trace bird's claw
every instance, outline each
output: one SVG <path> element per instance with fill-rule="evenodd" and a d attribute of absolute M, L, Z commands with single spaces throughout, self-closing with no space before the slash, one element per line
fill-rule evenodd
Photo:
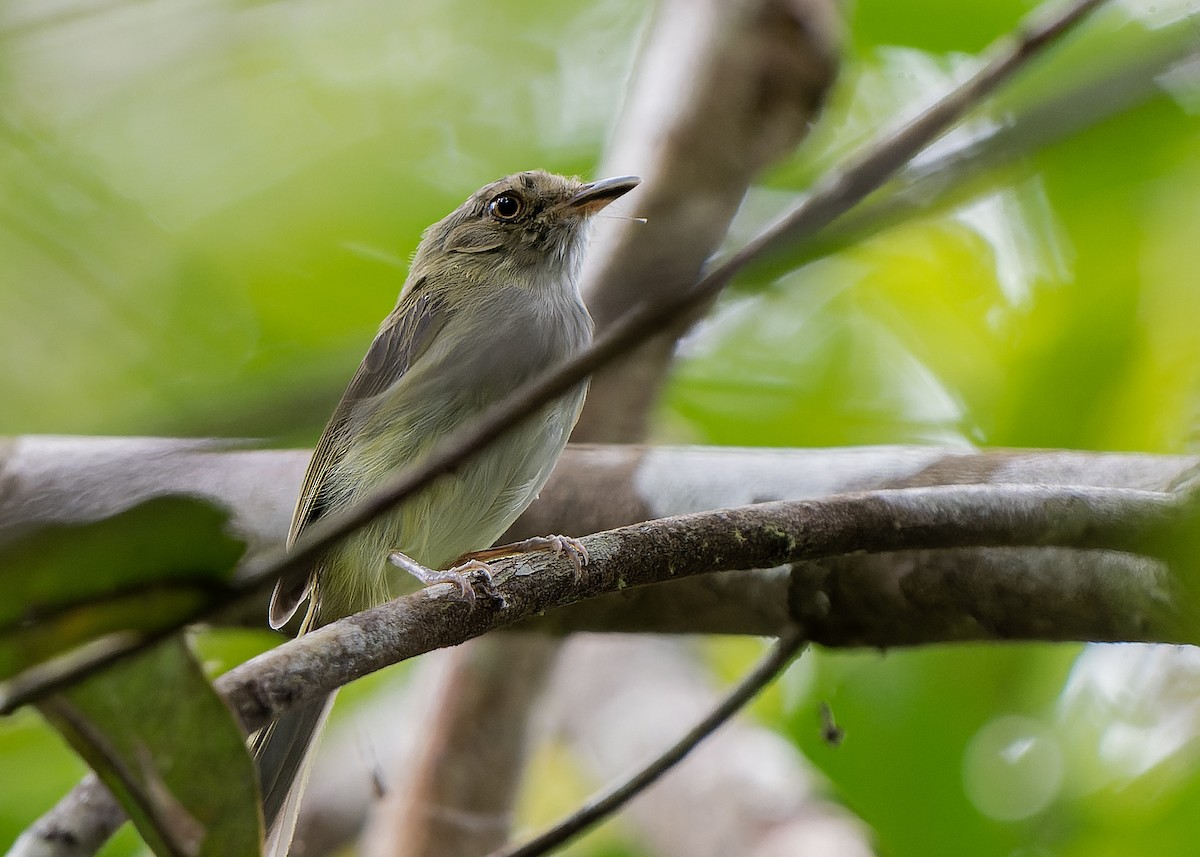
<path fill-rule="evenodd" d="M 585 545 L 578 539 L 561 535 L 550 535 L 545 537 L 547 543 L 547 548 L 553 550 L 556 557 L 564 554 L 575 570 L 575 577 L 577 582 L 585 577 L 583 567 L 589 563 L 590 558 Z"/>
<path fill-rule="evenodd" d="M 415 577 L 426 586 L 438 583 L 448 583 L 456 589 L 455 599 L 473 606 L 477 599 L 477 589 L 490 598 L 503 604 L 504 600 L 495 586 L 491 567 L 480 560 L 472 559 L 446 570 L 435 570 L 422 565 L 399 551 L 393 551 L 388 556 L 388 562 L 402 569 Z"/>

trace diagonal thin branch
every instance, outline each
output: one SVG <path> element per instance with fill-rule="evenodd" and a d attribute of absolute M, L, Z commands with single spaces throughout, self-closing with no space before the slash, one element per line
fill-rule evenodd
<path fill-rule="evenodd" d="M 784 631 L 771 651 L 704 717 L 676 742 L 633 776 L 593 798 L 569 816 L 526 842 L 494 852 L 490 857 L 539 857 L 568 842 L 610 816 L 672 769 L 705 739 L 736 714 L 786 669 L 804 646 L 804 637 L 799 627 L 793 626 Z"/>
<path fill-rule="evenodd" d="M 861 205 L 781 260 L 789 266 L 798 266 L 835 253 L 893 225 L 974 197 L 995 182 L 994 171 L 1018 164 L 1022 158 L 1149 101 L 1162 93 L 1161 77 L 1194 61 L 1200 49 L 1194 28 L 1181 23 L 1130 60 L 1113 67 L 1108 61 L 1081 80 L 1054 92 L 1038 92 L 1036 101 L 1023 105 L 1002 123 L 927 162 L 904 168 L 882 193 Z"/>
<path fill-rule="evenodd" d="M 281 551 L 251 564 L 231 598 L 263 590 L 282 574 L 308 566 L 329 546 L 381 515 L 441 475 L 451 474 L 467 457 L 480 451 L 537 407 L 562 393 L 624 353 L 655 335 L 663 324 L 716 295 L 744 268 L 819 231 L 884 183 L 917 153 L 951 127 L 959 118 L 1044 49 L 1073 28 L 1105 0 L 1078 0 L 1043 20 L 1041 8 L 1016 34 L 1003 37 L 986 51 L 992 58 L 974 75 L 894 133 L 869 146 L 845 168 L 828 174 L 798 208 L 710 271 L 685 295 L 634 308 L 583 352 L 488 409 L 478 419 L 445 437 L 424 459 L 394 475 L 355 507 L 315 522 L 287 553 Z M 55 675 L 54 688 L 155 643 L 158 636 L 143 639 L 103 661 L 89 663 L 79 671 Z M 53 688 L 29 685 L 8 699 L 9 707 L 38 698 Z M 186 620 L 183 624 L 202 619 L 224 605 L 217 604 Z"/>
<path fill-rule="evenodd" d="M 395 475 L 353 509 L 315 523 L 288 554 L 265 562 L 248 577 L 266 582 L 311 563 L 323 550 L 384 512 L 440 476 L 450 473 L 467 457 L 478 452 L 538 406 L 571 388 L 606 363 L 657 333 L 663 323 L 716 294 L 749 264 L 824 227 L 880 186 L 915 155 L 952 126 L 963 114 L 1105 0 L 1078 0 L 1057 15 L 1030 26 L 1017 37 L 1006 36 L 986 52 L 995 56 L 981 70 L 894 134 L 871 146 L 844 169 L 829 174 L 794 212 L 706 274 L 694 288 L 681 297 L 635 308 L 597 339 L 590 348 L 490 408 L 478 420 L 446 437 L 423 461 Z"/>
<path fill-rule="evenodd" d="M 847 164 L 824 175 L 800 206 L 752 240 L 704 278 L 696 291 L 719 290 L 726 282 L 748 265 L 787 249 L 798 249 L 801 243 L 824 228 L 889 180 L 918 153 L 936 140 L 968 112 L 1048 46 L 1068 32 L 1106 0 L 1077 0 L 1054 15 L 1047 15 L 1043 5 L 1019 26 L 1016 34 L 1004 36 L 988 47 L 982 56 L 991 58 L 973 75 L 914 118 L 848 160 Z"/>

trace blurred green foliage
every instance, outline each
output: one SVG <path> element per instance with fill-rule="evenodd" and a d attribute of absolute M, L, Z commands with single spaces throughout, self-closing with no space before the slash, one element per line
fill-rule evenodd
<path fill-rule="evenodd" d="M 603 3 L 581 10 L 549 2 L 525 3 L 520 10 L 463 2 L 400 4 L 378 0 L 296 3 L 210 1 L 143 9 L 135 3 L 55 4 L 8 2 L 0 13 L 0 183 L 0 257 L 5 260 L 0 298 L 0 432 L 169 433 L 281 436 L 310 443 L 378 323 L 391 307 L 421 231 L 481 184 L 507 172 L 534 167 L 587 172 L 616 114 L 644 12 L 636 3 Z"/>
<path fill-rule="evenodd" d="M 0 11 L 0 432 L 262 435 L 283 443 L 311 443 L 395 295 L 421 231 L 483 182 L 531 166 L 589 175 L 619 109 L 648 8 L 632 0 L 561 3 L 192 0 L 168 4 L 5 1 Z M 990 174 L 970 199 L 901 224 L 797 271 L 742 281 L 686 345 L 658 417 L 660 440 L 787 446 L 914 442 L 1177 451 L 1192 448 L 1200 386 L 1199 126 L 1194 82 L 1164 79 L 1153 100 Z M 1122 670 L 1071 647 L 1016 646 L 806 655 L 802 682 L 786 682 L 755 710 L 792 737 L 829 776 L 831 790 L 875 829 L 881 854 L 1191 855 L 1200 836 L 1197 720 L 1162 688 L 1195 685 L 1196 672 L 1139 647 L 1122 650 L 1143 665 Z M 749 234 L 826 168 L 897 116 L 909 114 L 963 75 L 975 53 L 1034 6 L 1025 0 L 860 0 L 853 12 L 843 78 L 813 138 L 752 193 L 735 233 Z M 999 106 L 976 115 L 950 141 L 988 129 L 1010 109 L 1091 62 L 1118 66 L 1187 11 L 1183 2 L 1113 4 L 1052 61 L 1026 75 Z M 78 778 L 82 764 L 27 712 L 0 725 L 0 845 L 8 841 Z M 752 657 L 748 641 L 720 641 L 713 660 L 730 677 Z M 847 740 L 836 750 L 819 743 L 818 700 L 829 701 Z M 580 854 L 636 853 L 613 834 L 577 847 Z M 126 832 L 106 852 L 126 855 L 136 844 Z M 557 808 L 536 805 L 528 816 L 547 820 Z"/>

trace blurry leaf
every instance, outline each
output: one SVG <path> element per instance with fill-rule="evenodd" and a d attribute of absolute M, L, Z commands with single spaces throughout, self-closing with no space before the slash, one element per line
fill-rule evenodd
<path fill-rule="evenodd" d="M 173 627 L 215 599 L 243 551 L 245 545 L 225 531 L 229 513 L 209 502 L 187 497 L 159 497 L 108 518 L 92 523 L 48 526 L 0 545 L 0 679 L 5 679 L 82 644 L 116 632 L 150 633 Z"/>
<path fill-rule="evenodd" d="M 994 0 L 990 2 L 965 4 L 946 2 L 942 0 L 908 0 L 902 4 L 884 0 L 867 0 L 855 5 L 853 36 L 861 44 L 881 43 L 913 45 L 929 51 L 953 50 L 974 52 L 984 48 L 999 33 L 1005 32 L 1015 26 L 1030 4 L 1024 0 Z"/>
<path fill-rule="evenodd" d="M 188 640 L 191 649 L 208 678 L 213 680 L 234 667 L 251 659 L 279 644 L 282 638 L 281 634 L 266 627 L 264 621 L 264 627 L 260 629 L 209 626 L 203 625 L 189 629 Z"/>
<path fill-rule="evenodd" d="M 566 4 L 542 0 L 491 6 L 463 0 L 428 2 L 267 3 L 220 0 L 149 7 L 136 2 L 20 2 L 0 6 L 0 189 L 0 256 L 5 262 L 0 298 L 0 366 L 0 432 L 280 436 L 311 444 L 397 294 L 420 233 L 483 183 L 514 171 L 536 167 L 589 174 L 621 101 L 649 4 L 627 0 Z M 72 344 L 46 360 L 46 337 Z"/>
<path fill-rule="evenodd" d="M 260 853 L 262 832 L 252 763 L 246 751 L 243 736 L 181 639 L 177 636 L 39 704 L 46 718 L 88 762 L 121 803 L 149 846 L 159 855 L 186 855 L 190 857 L 251 857 Z"/>
<path fill-rule="evenodd" d="M 964 753 L 976 733 L 999 713 L 1040 717 L 1053 704 L 1077 647 L 1060 646 L 985 646 L 978 645 L 889 651 L 885 657 L 868 653 L 819 652 L 817 657 L 818 673 L 806 704 L 797 706 L 786 727 L 808 758 L 835 782 L 841 799 L 870 823 L 891 855 L 969 854 L 973 857 L 1011 857 L 1022 843 L 1030 840 L 1029 822 L 1004 824 L 986 816 L 973 804 L 964 787 Z M 828 702 L 845 741 L 835 749 L 824 742 L 818 712 L 819 702 Z"/>

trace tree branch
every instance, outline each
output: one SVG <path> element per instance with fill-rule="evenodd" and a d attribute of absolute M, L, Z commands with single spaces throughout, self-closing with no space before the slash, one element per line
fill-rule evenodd
<path fill-rule="evenodd" d="M 680 769 L 627 807 L 622 819 L 637 832 L 646 852 L 660 857 L 764 857 L 784 855 L 827 855 L 831 857 L 872 857 L 870 831 L 847 809 L 822 795 L 827 791 L 820 775 L 786 738 L 748 717 L 734 720 L 681 763 Z M 557 670 L 551 696 L 551 720 L 593 783 L 615 782 L 647 757 L 677 738 L 683 724 L 695 722 L 716 704 L 721 692 L 707 664 L 697 657 L 697 640 L 653 635 L 608 635 L 575 635 Z M 696 824 L 698 806 L 703 808 L 703 824 Z"/>
<path fill-rule="evenodd" d="M 1053 42 L 1066 34 L 1106 0 L 1079 0 L 1065 5 L 1055 14 L 1047 14 L 1047 3 L 1040 7 L 1019 26 L 1016 32 L 994 42 L 984 53 L 985 62 L 977 72 L 917 116 L 906 121 L 890 135 L 869 146 L 843 166 L 824 175 L 800 206 L 751 241 L 701 281 L 696 291 L 718 290 L 735 274 L 753 262 L 788 251 L 793 254 L 803 249 L 803 242 L 841 216 L 893 177 L 902 167 Z"/>
<path fill-rule="evenodd" d="M 724 727 L 682 763 L 680 770 L 627 806 L 622 818 L 644 850 L 659 857 L 721 857 L 735 851 L 745 857 L 811 853 L 861 857 L 873 855 L 868 829 L 846 809 L 824 796 L 823 778 L 786 739 L 752 718 L 740 718 Z M 696 722 L 716 704 L 722 690 L 698 653 L 697 639 L 659 635 L 581 634 L 570 638 L 532 715 L 533 741 L 569 748 L 573 771 L 596 785 L 613 782 L 677 738 L 682 724 Z M 375 812 L 372 768 L 385 770 L 386 801 L 402 801 L 419 746 L 426 744 L 421 717 L 433 693 L 450 679 L 445 663 L 474 645 L 422 656 L 412 677 L 388 684 L 331 725 L 323 738 L 305 796 L 305 806 L 296 840 L 303 843 L 306 857 L 325 857 L 339 852 L 358 838 L 370 814 L 370 826 L 360 840 L 360 851 L 371 853 L 374 827 L 391 814 Z M 492 636 L 536 646 L 542 634 L 507 633 Z M 473 826 L 495 824 L 493 816 L 458 819 Z M 524 661 L 508 671 L 511 679 L 524 681 Z M 697 806 L 705 807 L 705 825 L 693 824 Z M 477 779 L 486 786 L 493 778 L 479 766 Z"/>
<path fill-rule="evenodd" d="M 1031 154 L 1151 100 L 1163 92 L 1162 78 L 1188 67 L 1200 51 L 1193 20 L 1182 19 L 1159 30 L 1152 41 L 1115 66 L 1111 54 L 1099 52 L 1094 66 L 1077 78 L 1074 71 L 1069 85 L 1038 92 L 978 135 L 940 154 L 937 158 L 907 165 L 887 186 L 779 261 L 790 266 L 799 266 L 850 247 L 891 226 L 940 211 L 968 199 L 997 184 L 996 171 L 1018 165 L 1017 178 L 1033 168 L 1021 162 Z M 1002 176 L 1006 185 L 1014 180 L 1011 170 Z"/>
<path fill-rule="evenodd" d="M 526 842 L 494 853 L 491 857 L 538 857 L 572 840 L 586 830 L 613 814 L 631 799 L 641 793 L 679 763 L 701 743 L 731 718 L 778 676 L 803 648 L 804 640 L 800 630 L 793 626 L 783 630 L 775 646 L 737 686 L 684 735 L 653 759 L 651 763 L 639 768 L 634 776 L 625 779 L 593 798 L 569 816 Z"/>
<path fill-rule="evenodd" d="M 592 558 L 586 578 L 577 584 L 571 566 L 564 559 L 536 555 L 497 562 L 496 581 L 506 603 L 478 604 L 472 609 L 453 599 L 450 586 L 438 585 L 331 624 L 270 651 L 220 677 L 216 685 L 247 730 L 258 729 L 295 704 L 322 697 L 350 681 L 391 664 L 532 618 L 546 611 L 609 592 L 728 569 L 765 568 L 857 552 L 879 552 L 967 546 L 1054 546 L 1130 552 L 1160 550 L 1184 531 L 1191 505 L 1167 494 L 1126 489 L 954 486 L 883 491 L 807 501 L 778 502 L 658 520 L 593 535 L 583 540 Z M 1187 642 L 1189 605 L 1169 602 L 1154 612 L 1148 607 L 1176 594 L 1158 580 L 1138 600 L 1121 608 L 1145 616 L 1138 639 Z M 823 606 L 792 603 L 797 619 L 811 618 Z M 1065 639 L 1054 615 L 1041 639 Z M 1126 584 L 1126 595 L 1137 595 L 1133 581 Z M 992 581 L 986 585 L 996 592 L 1005 584 Z M 913 643 L 920 631 L 912 631 L 906 642 Z"/>

